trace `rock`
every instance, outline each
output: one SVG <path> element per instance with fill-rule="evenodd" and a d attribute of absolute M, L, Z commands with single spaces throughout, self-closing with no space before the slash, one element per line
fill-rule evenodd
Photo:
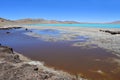
<path fill-rule="evenodd" d="M 19 55 L 18 55 L 15 53 L 14 53 L 12 48 L 1 46 L 0 49 L 0 58 L 8 62 L 18 63 L 21 62 L 20 57 L 19 59 Z"/>
<path fill-rule="evenodd" d="M 27 31 L 29 29 L 26 28 L 25 30 Z"/>
<path fill-rule="evenodd" d="M 15 29 L 19 29 L 23 27 L 9 27 L 7 28 L 0 28 L 0 30 L 6 30 Z"/>
<path fill-rule="evenodd" d="M 10 32 L 6 32 L 6 34 L 10 34 Z"/>
<path fill-rule="evenodd" d="M 120 31 L 116 31 L 104 30 L 100 30 L 98 31 L 109 33 L 112 35 L 120 34 Z"/>
<path fill-rule="evenodd" d="M 38 68 L 34 68 L 34 71 L 38 71 L 39 69 Z"/>
<path fill-rule="evenodd" d="M 19 29 L 23 27 L 21 27 L 11 27 L 14 29 Z"/>
<path fill-rule="evenodd" d="M 19 57 L 19 55 L 14 55 L 14 57 L 13 62 L 18 63 L 22 62 L 21 61 Z"/>
<path fill-rule="evenodd" d="M 0 53 L 4 53 L 13 54 L 13 49 L 5 46 L 0 46 Z"/>

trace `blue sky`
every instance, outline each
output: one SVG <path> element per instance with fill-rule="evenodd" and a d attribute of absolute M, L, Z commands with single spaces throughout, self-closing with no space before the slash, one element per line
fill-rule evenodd
<path fill-rule="evenodd" d="M 43 18 L 47 19 L 62 20 L 72 20 L 84 22 L 106 22 L 120 20 L 120 0 L 0 0 L 0 17 L 11 19 L 15 19 L 30 18 Z"/>

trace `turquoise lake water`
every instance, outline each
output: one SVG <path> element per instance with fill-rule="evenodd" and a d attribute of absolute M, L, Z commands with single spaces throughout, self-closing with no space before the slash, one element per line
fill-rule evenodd
<path fill-rule="evenodd" d="M 120 24 L 30 24 L 27 26 L 46 26 L 59 27 L 80 27 L 93 28 L 120 28 Z"/>

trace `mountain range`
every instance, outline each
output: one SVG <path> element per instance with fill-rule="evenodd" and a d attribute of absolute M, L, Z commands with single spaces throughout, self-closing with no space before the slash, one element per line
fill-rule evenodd
<path fill-rule="evenodd" d="M 10 20 L 2 18 L 0 18 L 0 23 L 1 25 L 6 24 L 79 24 L 81 22 L 73 21 L 63 21 L 51 20 L 39 19 L 35 19 L 29 18 L 16 20 Z"/>
<path fill-rule="evenodd" d="M 39 19 L 35 19 L 29 18 L 16 20 L 12 20 L 1 18 L 0 19 L 0 26 L 3 25 L 17 24 L 79 24 L 82 22 L 72 21 L 61 21 L 53 20 Z M 107 22 L 110 24 L 120 24 L 120 21 L 115 21 L 113 22 Z"/>
<path fill-rule="evenodd" d="M 115 22 L 110 22 L 113 24 L 120 24 L 120 21 L 113 21 Z"/>

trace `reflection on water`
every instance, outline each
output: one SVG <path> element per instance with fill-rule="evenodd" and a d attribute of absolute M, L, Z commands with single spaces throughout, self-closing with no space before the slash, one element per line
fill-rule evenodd
<path fill-rule="evenodd" d="M 62 32 L 58 30 L 49 29 L 45 29 L 43 30 L 32 30 L 33 32 L 41 35 L 48 35 L 55 36 L 59 36 L 61 34 L 59 33 L 63 33 Z M 65 33 L 65 32 L 64 31 L 64 33 Z"/>
<path fill-rule="evenodd" d="M 76 34 L 78 33 L 71 32 L 63 31 L 52 29 L 44 29 L 42 30 L 32 30 L 32 32 L 27 32 L 24 34 L 34 37 L 42 39 L 40 40 L 49 41 L 55 41 L 53 42 L 58 41 L 77 41 L 84 42 L 88 40 L 90 38 L 87 36 L 83 36 Z"/>
<path fill-rule="evenodd" d="M 117 63 L 113 62 L 112 59 L 113 58 L 119 58 L 109 52 L 105 51 L 104 49 L 98 48 L 88 49 L 84 49 L 81 47 L 76 47 L 70 46 L 76 41 L 59 41 L 55 42 L 45 41 L 44 40 L 29 36 L 25 35 L 24 33 L 32 31 L 31 33 L 36 33 L 42 35 L 58 36 L 64 33 L 64 34 L 67 32 L 61 32 L 58 30 L 27 30 L 21 29 L 19 30 L 0 30 L 0 43 L 3 45 L 7 45 L 13 48 L 14 48 L 14 50 L 23 54 L 35 60 L 37 60 L 44 61 L 47 66 L 53 67 L 57 69 L 61 69 L 70 73 L 75 74 L 79 74 L 84 76 L 85 77 L 90 78 L 94 80 L 119 80 L 120 78 L 119 76 L 120 72 Z M 88 40 L 90 38 L 82 36 L 78 36 L 72 39 L 79 39 L 83 40 L 83 42 Z M 9 34 L 5 33 L 9 31 L 10 32 Z"/>

